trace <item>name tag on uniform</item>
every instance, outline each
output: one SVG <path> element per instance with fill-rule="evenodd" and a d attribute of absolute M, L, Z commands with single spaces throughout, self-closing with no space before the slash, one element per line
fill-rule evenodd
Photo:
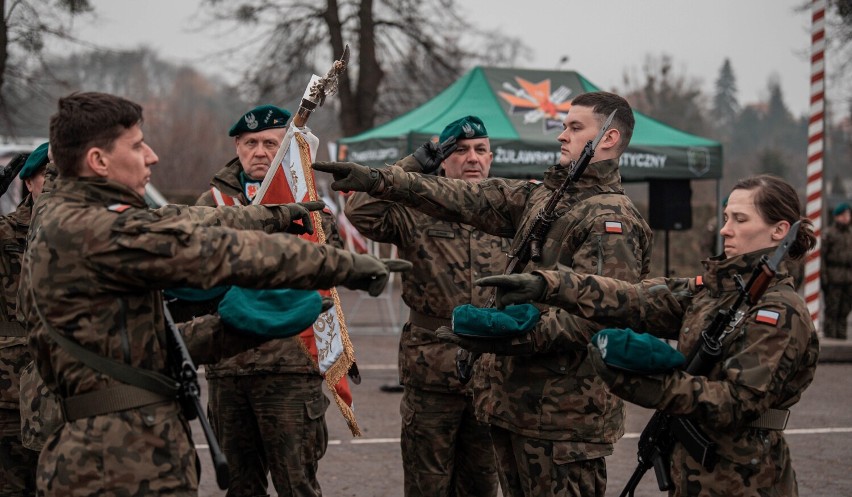
<path fill-rule="evenodd" d="M 454 239 L 456 234 L 452 231 L 435 229 L 427 229 L 427 235 L 430 236 L 450 239 Z"/>

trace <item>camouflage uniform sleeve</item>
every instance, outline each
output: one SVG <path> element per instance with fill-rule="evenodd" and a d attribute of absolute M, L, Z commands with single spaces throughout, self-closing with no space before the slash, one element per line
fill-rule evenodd
<path fill-rule="evenodd" d="M 162 217 L 158 211 L 139 210 L 119 215 L 110 230 L 114 243 L 105 244 L 101 250 L 94 250 L 86 259 L 96 267 L 104 285 L 125 292 L 127 288 L 150 289 L 186 286 L 200 288 L 231 284 L 252 288 L 271 288 L 286 287 L 308 289 L 329 288 L 347 280 L 353 268 L 353 258 L 349 252 L 309 242 L 287 234 L 266 234 L 260 231 L 240 231 L 227 228 L 196 226 L 184 216 Z"/>
<path fill-rule="evenodd" d="M 195 203 L 196 206 L 204 206 L 215 207 L 216 203 L 210 188 L 203 193 L 199 196 Z"/>
<path fill-rule="evenodd" d="M 218 315 L 204 315 L 187 322 L 176 324 L 184 337 L 187 348 L 194 361 L 198 364 L 215 364 L 225 358 L 256 347 L 268 341 L 268 338 L 243 334 L 227 330 Z"/>
<path fill-rule="evenodd" d="M 733 342 L 726 347 L 725 357 L 717 370 L 707 376 L 693 376 L 683 372 L 676 372 L 667 378 L 664 394 L 659 402 L 659 407 L 673 414 L 688 415 L 699 420 L 705 425 L 720 429 L 738 427 L 756 419 L 771 407 L 784 408 L 796 403 L 813 378 L 812 371 L 816 366 L 818 347 L 811 320 L 803 308 L 792 305 L 781 298 L 770 298 L 751 309 L 742 326 L 733 337 Z M 759 311 L 778 314 L 777 323 L 771 324 L 757 320 Z"/>
<path fill-rule="evenodd" d="M 206 206 L 194 206 L 168 205 L 154 210 L 154 214 L 166 219 L 175 216 L 185 216 L 190 222 L 203 226 L 217 226 L 241 230 L 260 230 L 269 233 L 283 232 L 289 225 L 291 220 L 288 209 L 283 209 L 279 203 L 269 205 L 233 206 L 210 207 Z"/>
<path fill-rule="evenodd" d="M 676 339 L 685 310 L 689 305 L 695 289 L 694 280 L 657 278 L 645 280 L 637 284 L 606 277 L 579 274 L 567 267 L 559 270 L 533 271 L 545 279 L 547 285 L 543 302 L 564 309 L 570 313 L 606 326 L 617 327 L 629 327 L 637 331 L 650 333 L 661 338 Z"/>
<path fill-rule="evenodd" d="M 471 225 L 489 234 L 504 237 L 513 237 L 528 205 L 528 198 L 534 186 L 527 181 L 490 178 L 475 184 L 466 181 L 428 175 L 406 172 L 402 168 L 392 167 L 378 171 L 383 181 L 378 191 L 372 194 L 377 198 L 397 202 L 441 220 Z"/>
<path fill-rule="evenodd" d="M 355 192 L 347 199 L 344 212 L 347 218 L 358 231 L 366 237 L 377 242 L 386 243 L 400 244 L 403 234 L 399 231 L 399 226 L 403 226 L 402 220 L 405 216 L 405 207 L 391 201 L 376 199 L 363 192 Z"/>

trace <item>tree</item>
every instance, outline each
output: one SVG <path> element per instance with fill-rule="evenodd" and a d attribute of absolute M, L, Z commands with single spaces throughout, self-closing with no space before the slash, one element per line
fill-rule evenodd
<path fill-rule="evenodd" d="M 708 130 L 706 119 L 707 112 L 703 94 L 698 81 L 688 79 L 684 76 L 674 74 L 672 57 L 664 54 L 658 57 L 647 55 L 643 68 L 643 76 L 639 78 L 632 77 L 626 72 L 623 77 L 627 89 L 622 93 L 635 109 L 676 128 L 699 135 L 706 134 Z"/>
<path fill-rule="evenodd" d="M 713 105 L 711 115 L 714 120 L 714 124 L 716 128 L 722 136 L 730 136 L 734 124 L 737 118 L 740 108 L 737 98 L 737 88 L 736 79 L 729 59 L 727 57 L 719 71 L 719 75 L 715 83 L 715 94 L 713 100 Z"/>
<path fill-rule="evenodd" d="M 518 54 L 505 47 L 523 47 L 519 41 L 490 34 L 488 50 L 476 50 L 476 42 L 485 36 L 467 23 L 451 0 L 247 0 L 238 1 L 206 0 L 218 22 L 237 22 L 243 35 L 249 27 L 255 34 L 250 45 L 252 60 L 248 61 L 247 84 L 254 90 L 247 100 L 286 101 L 302 93 L 310 73 L 324 74 L 333 59 L 339 57 L 348 42 L 353 51 L 349 67 L 340 80 L 339 97 L 339 121 L 344 135 L 352 135 L 370 128 L 380 121 L 396 115 L 431 96 L 457 78 L 467 65 L 480 59 L 476 53 L 498 54 L 509 57 Z"/>
<path fill-rule="evenodd" d="M 160 162 L 152 168 L 152 182 L 173 199 L 191 203 L 209 184 L 211 176 L 236 154 L 233 138 L 227 136 L 227 130 L 251 105 L 235 97 L 236 91 L 216 81 L 212 81 L 192 68 L 173 64 L 161 59 L 151 49 L 142 49 L 114 52 L 88 52 L 50 60 L 49 64 L 56 79 L 45 86 L 46 98 L 44 104 L 35 104 L 31 107 L 35 120 L 40 125 L 31 130 L 34 135 L 46 136 L 49 117 L 55 112 L 57 99 L 74 91 L 98 91 L 116 94 L 137 102 L 143 106 L 145 121 L 143 125 L 146 140 L 159 156 Z"/>
<path fill-rule="evenodd" d="M 0 0 L 3 14 L 3 22 L 0 26 L 0 114 L 3 118 L 2 127 L 5 134 L 14 134 L 15 128 L 13 123 L 17 118 L 26 117 L 27 113 L 15 110 L 25 106 L 19 104 L 31 101 L 32 97 L 39 94 L 41 87 L 33 74 L 38 71 L 44 76 L 51 76 L 46 70 L 44 56 L 46 38 L 70 40 L 68 21 L 72 17 L 93 11 L 89 0 Z"/>

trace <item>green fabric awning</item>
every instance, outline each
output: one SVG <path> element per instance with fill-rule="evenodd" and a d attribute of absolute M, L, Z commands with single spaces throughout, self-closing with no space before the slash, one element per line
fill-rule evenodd
<path fill-rule="evenodd" d="M 439 135 L 446 124 L 471 113 L 481 118 L 488 130 L 494 157 L 491 175 L 513 178 L 541 178 L 544 169 L 558 161 L 560 148 L 557 139 L 572 98 L 582 93 L 600 90 L 577 72 L 475 67 L 428 102 L 384 124 L 355 136 L 340 139 L 337 158 L 374 166 L 392 163 L 409 154 L 422 143 Z M 722 148 L 719 142 L 687 133 L 661 123 L 635 111 L 636 125 L 630 145 L 622 157 L 620 167 L 624 181 L 643 181 L 651 179 L 720 179 L 722 171 Z"/>

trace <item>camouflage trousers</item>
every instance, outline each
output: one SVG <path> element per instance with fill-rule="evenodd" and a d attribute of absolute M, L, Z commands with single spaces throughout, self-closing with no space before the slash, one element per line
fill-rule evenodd
<path fill-rule="evenodd" d="M 36 492 L 35 475 L 39 453 L 28 449 L 22 445 L 20 415 L 19 410 L 0 408 L 0 497 L 11 497 L 34 496 Z"/>
<path fill-rule="evenodd" d="M 563 449 L 570 443 L 526 437 L 492 425 L 491 433 L 497 459 L 501 486 L 504 497 L 604 497 L 606 488 L 606 466 L 604 457 L 578 460 L 578 454 Z"/>
<path fill-rule="evenodd" d="M 496 496 L 498 483 L 493 449 L 490 438 L 488 425 L 479 422 L 475 419 L 471 397 L 461 394 L 433 392 L 406 386 L 403 395 L 400 408 L 402 420 L 401 437 L 401 446 L 404 474 L 404 489 L 406 497 L 425 496 Z"/>
<path fill-rule="evenodd" d="M 824 291 L 825 308 L 824 315 L 823 333 L 826 338 L 847 339 L 847 319 L 852 309 L 852 284 L 830 284 Z"/>
<path fill-rule="evenodd" d="M 267 495 L 269 473 L 278 496 L 321 496 L 321 491 L 317 476 L 318 464 L 327 449 L 328 433 L 324 416 L 330 400 L 322 393 L 322 379 L 319 375 L 297 374 L 256 374 L 258 375 L 209 378 L 209 419 L 228 462 L 230 474 L 230 486 L 227 493 L 228 497 L 256 496 Z"/>

